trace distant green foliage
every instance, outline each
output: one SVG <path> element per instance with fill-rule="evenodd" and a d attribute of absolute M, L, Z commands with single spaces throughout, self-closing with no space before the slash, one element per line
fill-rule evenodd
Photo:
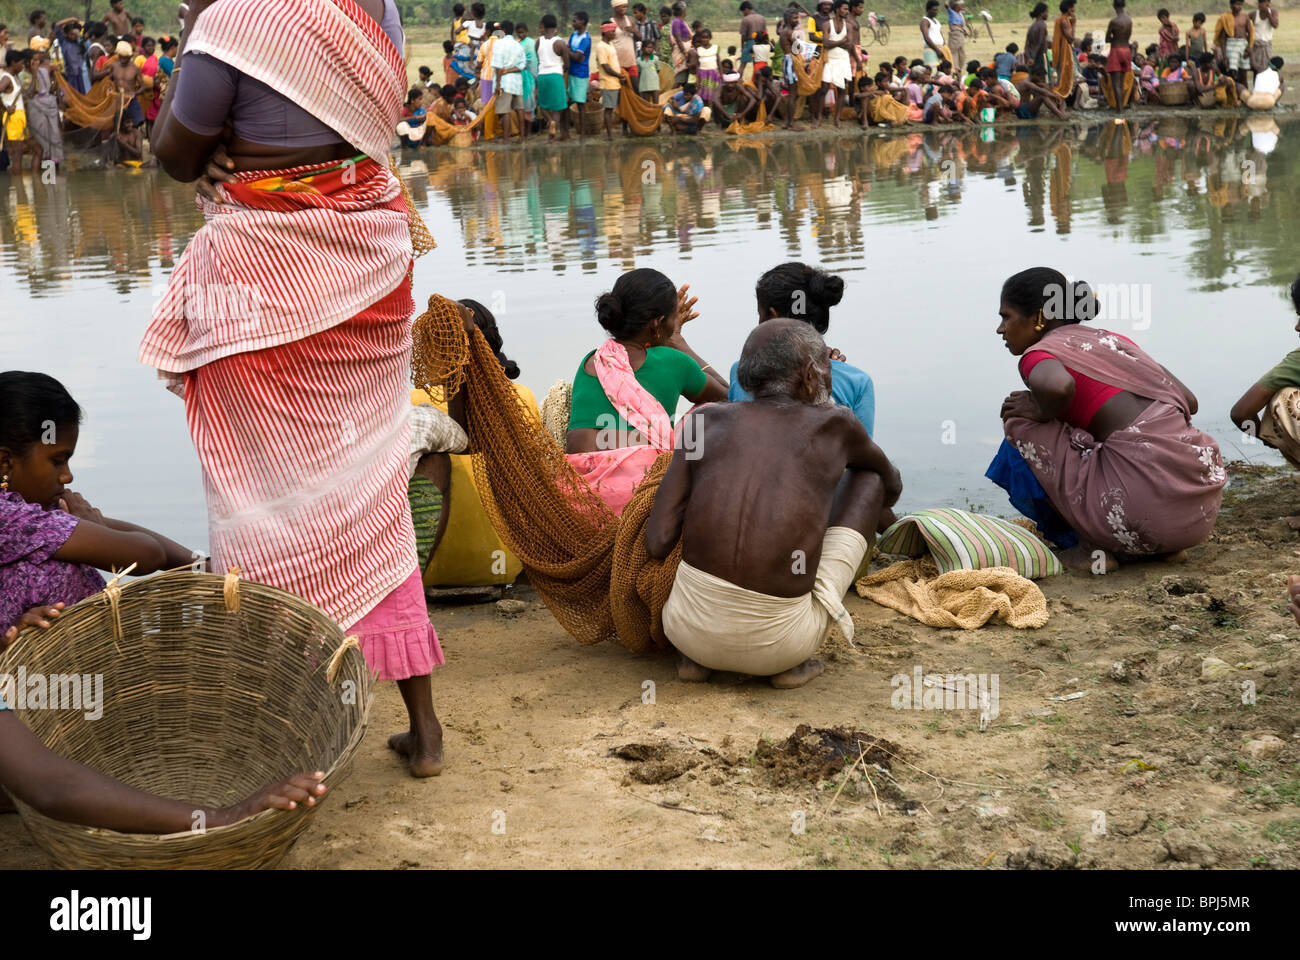
<path fill-rule="evenodd" d="M 21 47 L 28 28 L 28 14 L 35 9 L 45 9 L 51 23 L 69 16 L 75 16 L 83 20 L 87 19 L 87 9 L 91 10 L 88 18 L 94 20 L 102 19 L 110 7 L 108 0 L 96 0 L 88 4 L 82 0 L 0 0 L 0 22 L 8 26 L 13 40 Z M 160 33 L 176 33 L 179 23 L 177 16 L 178 0 L 126 0 L 125 10 L 134 17 L 141 17 L 146 21 L 146 33 L 155 36 Z"/>

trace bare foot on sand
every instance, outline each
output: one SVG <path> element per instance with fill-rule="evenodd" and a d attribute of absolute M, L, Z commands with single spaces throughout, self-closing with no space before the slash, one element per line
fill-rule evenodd
<path fill-rule="evenodd" d="M 684 682 L 707 682 L 713 671 L 694 662 L 683 654 L 678 651 L 678 663 L 677 667 L 679 679 Z"/>
<path fill-rule="evenodd" d="M 1058 555 L 1060 561 L 1071 570 L 1086 573 L 1111 573 L 1118 569 L 1119 564 L 1116 558 L 1108 552 L 1095 549 L 1081 543 L 1077 546 L 1061 551 Z M 1104 569 L 1097 569 L 1094 553 L 1101 553 L 1104 560 Z"/>
<path fill-rule="evenodd" d="M 424 738 L 419 738 L 415 730 L 392 735 L 388 741 L 388 747 L 407 759 L 411 776 L 421 778 L 441 775 L 443 763 L 442 730 L 439 724 L 435 732 Z"/>
<path fill-rule="evenodd" d="M 779 689 L 789 689 L 802 686 L 824 672 L 825 666 L 823 662 L 815 658 L 811 658 L 783 673 L 774 675 L 769 678 L 772 687 Z"/>

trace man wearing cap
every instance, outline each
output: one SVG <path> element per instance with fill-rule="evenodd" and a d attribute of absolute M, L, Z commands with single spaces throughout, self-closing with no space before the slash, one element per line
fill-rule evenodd
<path fill-rule="evenodd" d="M 612 42 L 621 70 L 633 81 L 634 87 L 638 76 L 638 69 L 636 61 L 636 45 L 640 30 L 635 21 L 628 13 L 628 0 L 612 0 L 613 11 L 610 22 L 615 28 L 612 38 Z"/>
<path fill-rule="evenodd" d="M 735 120 L 744 123 L 756 119 L 760 98 L 753 88 L 742 83 L 740 73 L 732 73 L 722 74 L 720 88 L 711 106 L 712 118 L 725 131 Z"/>
<path fill-rule="evenodd" d="M 604 128 L 608 139 L 612 140 L 612 130 L 611 121 L 618 112 L 621 84 L 624 75 L 613 40 L 617 29 L 613 21 L 607 21 L 601 25 L 601 38 L 596 45 L 595 61 L 597 66 L 603 110 L 603 118 Z"/>
<path fill-rule="evenodd" d="M 138 127 L 144 124 L 144 115 L 137 98 L 138 93 L 145 87 L 141 68 L 133 61 L 134 47 L 126 40 L 120 40 L 116 45 L 114 58 L 92 76 L 92 82 L 96 82 L 107 75 L 118 94 L 120 103 L 125 103 L 123 111 Z"/>
<path fill-rule="evenodd" d="M 513 115 L 518 130 L 517 142 L 522 144 L 525 135 L 526 125 L 524 110 L 522 71 L 527 61 L 522 46 L 514 36 L 514 22 L 504 20 L 500 25 L 502 34 L 494 39 L 491 55 L 491 65 L 493 69 L 494 89 L 498 90 L 495 111 L 503 127 L 503 138 L 509 139 L 510 133 L 510 119 Z"/>

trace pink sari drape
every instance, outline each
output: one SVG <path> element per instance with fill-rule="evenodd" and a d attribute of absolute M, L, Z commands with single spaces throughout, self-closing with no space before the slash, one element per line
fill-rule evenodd
<path fill-rule="evenodd" d="M 619 416 L 647 442 L 628 445 L 629 437 L 617 435 L 616 423 L 603 430 L 597 444 L 602 448 L 594 452 L 565 455 L 570 463 L 588 485 L 616 515 L 620 515 L 646 474 L 661 454 L 672 450 L 674 441 L 671 420 L 663 405 L 637 381 L 625 348 L 611 337 L 595 352 L 593 361 L 598 381 Z"/>
<path fill-rule="evenodd" d="M 1153 401 L 1134 423 L 1098 442 L 1089 432 L 1058 420 L 1041 423 L 1017 417 L 1004 422 L 1006 436 L 1023 456 L 1059 513 L 1091 546 L 1126 554 L 1158 554 L 1178 551 L 1205 542 L 1216 520 L 1226 476 L 1216 441 L 1192 425 L 1187 403 L 1180 389 L 1164 369 L 1137 346 L 1103 330 L 1073 324 L 1050 331 L 1035 346 L 1081 374 Z"/>

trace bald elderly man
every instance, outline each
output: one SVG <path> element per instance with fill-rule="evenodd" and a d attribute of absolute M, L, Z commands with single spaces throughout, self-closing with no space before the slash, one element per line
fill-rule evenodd
<path fill-rule="evenodd" d="M 745 342 L 737 377 L 754 402 L 704 405 L 690 415 L 698 442 L 691 451 L 677 449 L 661 484 L 646 529 L 646 547 L 651 557 L 665 558 L 681 537 L 683 551 L 673 588 L 662 615 L 665 634 L 679 653 L 678 676 L 687 681 L 706 681 L 713 669 L 767 677 L 776 688 L 798 687 L 821 673 L 825 666 L 814 657 L 832 624 L 851 640 L 854 623 L 841 603 L 861 564 L 884 511 L 898 500 L 902 487 L 900 475 L 851 411 L 832 404 L 829 349 L 809 323 L 775 318 L 757 326 Z"/>

